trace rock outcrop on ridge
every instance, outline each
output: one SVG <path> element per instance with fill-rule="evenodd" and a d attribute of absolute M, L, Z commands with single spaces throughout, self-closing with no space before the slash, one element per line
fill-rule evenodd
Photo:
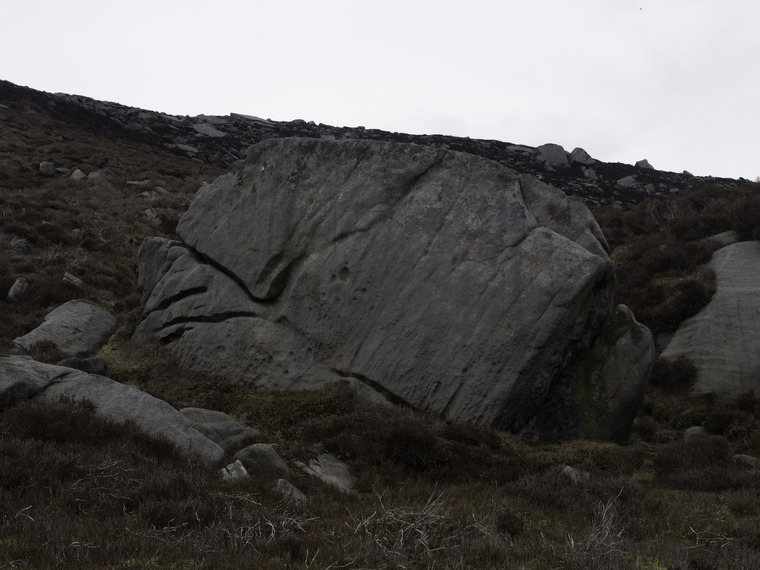
<path fill-rule="evenodd" d="M 716 292 L 709 304 L 694 316 L 682 323 L 662 354 L 663 358 L 674 359 L 680 356 L 687 356 L 697 368 L 697 379 L 692 388 L 693 393 L 714 393 L 723 399 L 729 400 L 751 391 L 760 395 L 760 354 L 757 349 L 760 340 L 760 241 L 746 241 L 732 244 L 722 248 L 714 253 L 709 265 L 716 273 Z"/>
<path fill-rule="evenodd" d="M 550 143 L 534 147 L 502 141 L 450 136 L 443 134 L 407 134 L 362 127 L 334 126 L 302 120 L 278 121 L 237 113 L 221 116 L 178 116 L 101 101 L 79 95 L 45 93 L 0 81 L 0 98 L 7 101 L 21 98 L 34 101 L 43 106 L 56 118 L 82 126 L 93 132 L 114 138 L 124 138 L 160 147 L 184 156 L 227 167 L 241 158 L 248 147 L 261 141 L 276 138 L 302 137 L 329 140 L 367 140 L 408 143 L 465 152 L 493 160 L 518 172 L 533 175 L 571 195 L 581 198 L 588 205 L 631 205 L 652 197 L 666 197 L 685 188 L 701 186 L 708 182 L 720 186 L 729 187 L 739 185 L 741 181 L 724 178 L 694 176 L 688 172 L 678 173 L 655 170 L 645 159 L 633 164 L 610 163 L 592 158 L 583 148 L 567 151 L 560 145 Z"/>
<path fill-rule="evenodd" d="M 519 175 L 497 163 L 467 154 L 406 144 L 278 138 L 252 147 L 247 159 L 201 190 L 177 227 L 182 243 L 152 237 L 143 244 L 138 262 L 145 315 L 135 334 L 161 339 L 189 368 L 266 390 L 305 390 L 343 379 L 395 402 L 436 413 L 448 420 L 492 426 L 528 436 L 557 439 L 579 436 L 625 440 L 646 383 L 653 356 L 652 335 L 623 308 L 613 312 L 614 276 L 604 237 L 585 205 L 532 177 Z"/>

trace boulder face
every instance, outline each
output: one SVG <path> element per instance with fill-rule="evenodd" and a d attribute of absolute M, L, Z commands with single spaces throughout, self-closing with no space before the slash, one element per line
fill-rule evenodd
<path fill-rule="evenodd" d="M 188 367 L 262 390 L 303 390 L 347 378 L 394 401 L 432 412 L 448 420 L 496 427 L 527 435 L 551 439 L 590 435 L 625 438 L 649 374 L 624 358 L 652 359 L 651 334 L 643 333 L 627 311 L 612 335 L 601 335 L 613 310 L 614 276 L 603 234 L 584 204 L 533 178 L 519 175 L 496 163 L 467 154 L 406 144 L 280 138 L 258 144 L 231 171 L 201 189 L 177 228 L 181 243 L 151 237 L 143 244 L 138 262 L 145 311 L 135 335 L 160 338 Z M 604 359 L 588 356 L 592 354 L 629 354 L 611 368 Z M 637 346 L 639 351 L 618 351 L 620 341 Z M 630 389 L 619 390 L 621 370 Z M 612 408 L 618 428 L 607 426 Z"/>
<path fill-rule="evenodd" d="M 662 354 L 663 358 L 674 359 L 680 356 L 687 356 L 697 368 L 697 379 L 692 389 L 695 394 L 714 393 L 721 399 L 729 400 L 751 391 L 760 396 L 760 354 L 757 349 L 760 342 L 760 320 L 756 317 L 760 311 L 760 242 L 750 241 L 731 244 L 716 251 L 708 265 L 716 272 L 716 291 L 710 303 L 694 316 L 682 323 Z M 732 237 L 718 236 L 724 240 Z"/>

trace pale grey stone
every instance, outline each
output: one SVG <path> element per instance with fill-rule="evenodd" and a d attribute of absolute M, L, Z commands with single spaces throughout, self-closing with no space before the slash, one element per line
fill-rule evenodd
<path fill-rule="evenodd" d="M 638 185 L 636 175 L 629 175 L 618 180 L 617 185 L 624 188 L 630 188 L 634 187 Z"/>
<path fill-rule="evenodd" d="M 72 357 L 63 360 L 57 363 L 58 366 L 63 366 L 80 370 L 91 374 L 106 375 L 107 367 L 105 360 L 101 357 L 80 358 L 76 357 Z"/>
<path fill-rule="evenodd" d="M 89 177 L 83 171 L 79 169 L 75 169 L 72 173 L 70 177 L 71 179 L 75 181 L 79 181 L 87 179 Z"/>
<path fill-rule="evenodd" d="M 82 354 L 92 354 L 103 344 L 114 327 L 116 320 L 107 310 L 89 301 L 83 300 L 74 300 L 63 304 L 46 315 L 41 325 L 26 335 L 14 339 L 14 344 L 21 348 L 27 350 L 37 343 L 43 341 L 50 341 L 65 355 L 74 356 Z"/>
<path fill-rule="evenodd" d="M 12 301 L 17 299 L 21 297 L 25 293 L 28 288 L 28 281 L 23 278 L 17 278 L 12 285 L 9 290 L 7 294 L 7 299 Z"/>
<path fill-rule="evenodd" d="M 564 466 L 560 473 L 564 476 L 568 478 L 574 483 L 579 484 L 589 480 L 591 475 L 587 472 L 570 466 Z"/>
<path fill-rule="evenodd" d="M 228 482 L 232 482 L 247 478 L 249 475 L 245 467 L 239 459 L 220 469 L 223 480 Z"/>
<path fill-rule="evenodd" d="M 71 284 L 79 288 L 81 288 L 84 284 L 82 280 L 69 272 L 64 273 L 63 281 Z"/>
<path fill-rule="evenodd" d="M 702 394 L 714 392 L 722 400 L 729 400 L 750 391 L 760 395 L 760 318 L 760 242 L 751 241 L 731 244 L 715 252 L 709 264 L 716 274 L 717 288 L 712 300 L 700 312 L 683 322 L 662 354 L 663 358 L 672 360 L 680 356 L 690 358 L 697 370 L 697 378 L 692 387 L 692 393 Z"/>
<path fill-rule="evenodd" d="M 301 462 L 296 463 L 303 471 L 318 478 L 328 484 L 336 487 L 345 492 L 351 492 L 355 484 L 356 480 L 351 473 L 347 465 L 331 454 L 320 454 L 317 458 L 310 461 L 308 466 Z"/>
<path fill-rule="evenodd" d="M 198 133 L 207 136 L 217 138 L 226 136 L 226 134 L 213 126 L 209 124 L 205 123 L 199 123 L 193 125 L 193 129 Z"/>
<path fill-rule="evenodd" d="M 653 166 L 649 163 L 647 159 L 643 159 L 636 162 L 635 165 L 636 167 L 648 169 L 653 170 Z"/>

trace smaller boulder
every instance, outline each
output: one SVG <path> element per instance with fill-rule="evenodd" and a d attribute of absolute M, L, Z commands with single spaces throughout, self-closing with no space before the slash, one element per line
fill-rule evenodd
<path fill-rule="evenodd" d="M 118 178 L 116 174 L 112 171 L 108 169 L 102 169 L 91 172 L 88 176 L 88 180 L 90 181 L 106 183 L 114 183 Z"/>
<path fill-rule="evenodd" d="M 69 356 L 87 355 L 94 353 L 104 342 L 115 325 L 116 320 L 107 310 L 94 303 L 84 300 L 72 300 L 58 307 L 46 315 L 41 325 L 24 336 L 14 339 L 14 344 L 27 351 L 34 345 L 43 341 L 51 341 L 62 354 Z"/>
<path fill-rule="evenodd" d="M 756 469 L 760 468 L 760 459 L 749 455 L 741 454 L 737 454 L 733 456 L 734 462 L 739 465 Z"/>
<path fill-rule="evenodd" d="M 235 454 L 233 460 L 240 460 L 243 465 L 250 474 L 257 475 L 279 476 L 288 475 L 290 471 L 286 463 L 279 455 L 272 445 L 259 443 L 244 448 Z"/>
<path fill-rule="evenodd" d="M 24 294 L 28 287 L 28 283 L 26 279 L 22 278 L 17 278 L 13 284 L 10 288 L 7 294 L 7 299 L 13 301 L 18 299 Z"/>
<path fill-rule="evenodd" d="M 79 169 L 75 169 L 72 173 L 70 177 L 72 180 L 77 181 L 81 181 L 86 179 L 89 177 L 83 171 Z"/>
<path fill-rule="evenodd" d="M 623 188 L 632 188 L 638 185 L 635 175 L 629 175 L 618 180 L 617 185 Z"/>
<path fill-rule="evenodd" d="M 230 482 L 240 480 L 248 477 L 249 475 L 247 471 L 239 459 L 220 469 L 223 480 Z"/>
<path fill-rule="evenodd" d="M 56 167 L 54 163 L 46 161 L 39 164 L 39 171 L 40 175 L 47 177 L 51 177 L 56 175 Z"/>
<path fill-rule="evenodd" d="M 548 166 L 570 167 L 570 163 L 568 159 L 567 153 L 561 145 L 551 143 L 547 143 L 538 147 L 535 149 L 540 159 Z"/>
<path fill-rule="evenodd" d="M 578 484 L 587 481 L 591 478 L 589 473 L 570 466 L 565 466 L 560 473 L 564 476 L 568 478 L 574 483 Z"/>
<path fill-rule="evenodd" d="M 649 163 L 647 159 L 642 159 L 644 160 L 637 161 L 635 164 L 636 167 L 641 168 L 650 169 L 654 169 L 652 165 Z"/>
<path fill-rule="evenodd" d="M 691 440 L 708 438 L 709 434 L 705 428 L 701 426 L 692 426 L 685 430 L 684 435 L 684 440 L 688 441 Z"/>
<path fill-rule="evenodd" d="M 347 465 L 331 454 L 320 454 L 317 459 L 311 460 L 308 466 L 301 462 L 296 463 L 305 472 L 318 478 L 324 482 L 340 489 L 346 492 L 351 492 L 355 484 L 356 480 L 351 474 Z"/>

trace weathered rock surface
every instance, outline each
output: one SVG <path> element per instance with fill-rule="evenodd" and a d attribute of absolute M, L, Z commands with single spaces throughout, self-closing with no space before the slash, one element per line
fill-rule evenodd
<path fill-rule="evenodd" d="M 222 412 L 200 408 L 184 408 L 179 411 L 190 424 L 194 428 L 218 445 L 226 452 L 242 444 L 259 436 L 258 431 L 242 424 L 227 414 Z"/>
<path fill-rule="evenodd" d="M 278 139 L 255 146 L 246 161 L 201 190 L 177 229 L 184 243 L 150 238 L 141 249 L 139 263 L 145 315 L 135 335 L 159 338 L 189 367 L 261 389 L 284 390 L 312 389 L 345 378 L 361 381 L 387 398 L 436 413 L 449 420 L 493 426 L 539 437 L 558 438 L 584 435 L 625 437 L 627 428 L 615 428 L 616 416 L 633 417 L 651 360 L 651 343 L 626 311 L 616 318 L 614 332 L 602 335 L 612 310 L 614 278 L 605 240 L 584 204 L 531 177 L 523 177 L 493 162 L 462 153 L 409 145 L 355 141 L 332 142 L 303 139 Z M 617 357 L 615 365 L 589 356 L 592 351 Z"/>
<path fill-rule="evenodd" d="M 320 454 L 317 458 L 310 461 L 308 465 L 301 462 L 295 462 L 303 471 L 319 479 L 328 484 L 336 487 L 346 492 L 351 492 L 356 482 L 355 477 L 351 474 L 347 465 L 331 454 Z"/>
<path fill-rule="evenodd" d="M 88 355 L 94 353 L 108 337 L 116 322 L 114 317 L 105 309 L 92 302 L 84 300 L 71 300 L 58 307 L 46 315 L 41 325 L 25 335 L 14 339 L 14 344 L 24 349 L 28 349 L 38 342 L 47 341 L 52 342 L 58 349 L 62 353 L 69 356 Z"/>
<path fill-rule="evenodd" d="M 222 448 L 198 432 L 180 413 L 167 403 L 133 387 L 124 385 L 104 377 L 90 374 L 70 368 L 39 363 L 28 357 L 16 356 L 0 358 L 0 403 L 4 402 L 9 405 L 21 399 L 38 398 L 46 401 L 54 402 L 62 396 L 88 400 L 94 403 L 98 414 L 119 423 L 132 422 L 149 434 L 167 438 L 186 456 L 216 464 L 222 460 L 224 453 Z"/>
<path fill-rule="evenodd" d="M 721 399 L 731 399 L 750 391 L 760 395 L 760 313 L 760 242 L 752 241 L 735 243 L 722 248 L 714 253 L 709 265 L 715 271 L 717 280 L 717 290 L 709 304 L 693 317 L 683 322 L 662 354 L 663 358 L 674 359 L 682 355 L 689 358 L 697 369 L 697 379 L 692 389 L 693 393 L 706 393 L 715 392 Z"/>
<path fill-rule="evenodd" d="M 289 474 L 290 469 L 271 444 L 258 443 L 246 447 L 237 452 L 233 459 L 236 461 L 240 461 L 250 475 L 285 476 Z"/>

